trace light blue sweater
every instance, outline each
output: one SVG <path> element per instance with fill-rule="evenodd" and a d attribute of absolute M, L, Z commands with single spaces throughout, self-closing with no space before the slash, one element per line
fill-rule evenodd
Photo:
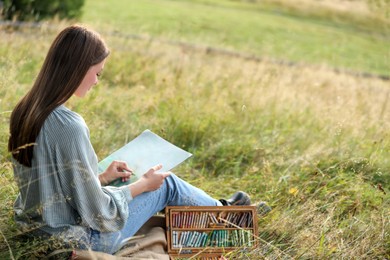
<path fill-rule="evenodd" d="M 128 203 L 132 200 L 130 189 L 126 186 L 120 188 L 114 187 L 102 187 L 98 179 L 97 158 L 89 138 L 89 131 L 82 117 L 62 105 L 54 110 L 46 120 L 37 138 L 31 168 L 25 167 L 14 161 L 14 175 L 20 191 L 14 205 L 16 221 L 23 227 L 31 230 L 36 228 L 65 240 L 71 240 L 90 237 L 91 228 L 103 232 L 108 232 L 120 230 L 128 219 Z"/>

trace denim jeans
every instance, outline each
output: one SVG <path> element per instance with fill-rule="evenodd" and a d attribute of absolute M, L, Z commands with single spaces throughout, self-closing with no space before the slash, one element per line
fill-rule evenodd
<path fill-rule="evenodd" d="M 113 254 L 120 249 L 126 242 L 126 239 L 132 237 L 148 219 L 158 212 L 162 210 L 167 206 L 222 206 L 221 202 L 212 198 L 203 191 L 184 181 L 172 173 L 171 175 L 166 178 L 162 186 L 158 189 L 154 191 L 143 193 L 135 197 L 129 204 L 129 214 L 128 219 L 124 227 L 120 230 L 116 232 L 105 233 L 93 230 L 91 233 L 91 249 L 95 251 L 99 251 Z"/>

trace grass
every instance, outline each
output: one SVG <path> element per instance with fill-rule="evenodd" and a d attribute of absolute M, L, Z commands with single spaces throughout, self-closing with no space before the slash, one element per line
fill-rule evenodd
<path fill-rule="evenodd" d="M 240 1 L 172 1 L 168 0 L 160 1 L 149 0 L 139 1 L 130 1 L 121 0 L 114 3 L 107 1 L 86 1 L 84 22 L 92 22 L 100 28 L 114 28 L 122 34 L 144 34 L 154 37 L 172 38 L 193 43 L 229 49 L 237 49 L 250 54 L 268 58 L 321 65 L 354 71 L 358 73 L 367 72 L 380 75 L 389 76 L 389 28 L 390 22 L 384 19 L 362 18 L 358 15 L 346 15 L 342 13 L 320 11 L 314 8 L 301 10 L 296 7 L 292 10 L 293 5 L 271 5 L 272 1 L 256 1 L 252 3 Z"/>
<path fill-rule="evenodd" d="M 218 198 L 227 196 L 239 189 L 247 191 L 254 201 L 265 200 L 274 208 L 268 215 L 259 219 L 260 246 L 244 256 L 235 251 L 230 257 L 253 259 L 284 258 L 323 259 L 383 259 L 390 257 L 390 159 L 390 127 L 389 82 L 376 78 L 366 78 L 335 72 L 326 67 L 298 66 L 286 66 L 266 61 L 249 60 L 210 53 L 203 49 L 194 49 L 151 40 L 138 40 L 116 36 L 110 33 L 116 28 L 114 22 L 105 25 L 102 33 L 112 51 L 100 83 L 83 99 L 72 98 L 67 105 L 83 116 L 91 131 L 91 140 L 99 159 L 104 157 L 148 128 L 194 154 L 193 158 L 175 170 L 178 175 Z M 57 31 L 64 27 L 65 23 L 60 23 L 57 30 L 44 28 L 14 32 L 0 31 L 0 188 L 0 199 L 3 206 L 0 210 L 0 259 L 40 258 L 48 246 L 42 241 L 21 242 L 18 238 L 19 233 L 12 218 L 12 205 L 17 193 L 6 149 L 9 112 L 29 87 L 38 70 L 48 48 Z M 196 34 L 186 40 L 201 43 L 202 36 L 207 44 L 218 44 L 208 39 L 212 36 Z M 171 1 L 172 6 L 183 4 Z M 103 2 L 97 2 L 97 11 Z M 161 36 L 168 37 L 169 33 L 165 32 Z M 141 29 L 135 26 L 133 33 Z M 133 0 L 130 5 L 138 5 Z M 97 22 L 94 27 L 99 30 Z"/>

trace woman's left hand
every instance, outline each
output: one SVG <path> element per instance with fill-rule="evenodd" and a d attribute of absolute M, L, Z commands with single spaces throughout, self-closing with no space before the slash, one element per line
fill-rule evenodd
<path fill-rule="evenodd" d="M 119 178 L 121 178 L 122 182 L 126 182 L 130 177 L 133 173 L 133 172 L 128 166 L 126 162 L 120 161 L 113 161 L 106 170 L 106 171 L 99 175 L 99 179 L 101 183 L 101 185 L 106 185 Z"/>

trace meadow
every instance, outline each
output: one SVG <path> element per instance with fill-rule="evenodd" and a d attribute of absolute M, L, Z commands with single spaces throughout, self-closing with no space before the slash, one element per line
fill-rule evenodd
<path fill-rule="evenodd" d="M 132 139 L 145 129 L 150 129 L 175 144 L 193 153 L 193 158 L 174 170 L 178 175 L 217 198 L 228 196 L 238 189 L 247 191 L 254 202 L 266 201 L 274 210 L 259 219 L 259 247 L 243 256 L 239 251 L 226 256 L 241 259 L 385 259 L 390 257 L 390 81 L 379 77 L 365 77 L 364 73 L 389 76 L 389 37 L 379 17 L 357 16 L 351 10 L 345 15 L 334 9 L 297 10 L 289 8 L 287 1 L 264 1 L 267 5 L 256 2 L 218 1 L 130 1 L 124 10 L 124 1 L 119 1 L 107 8 L 107 1 L 87 1 L 82 21 L 101 33 L 112 51 L 99 84 L 84 99 L 72 98 L 66 105 L 83 116 L 91 132 L 91 140 L 99 158 L 103 158 Z M 46 249 L 45 241 L 22 242 L 12 217 L 12 204 L 17 194 L 7 148 L 9 115 L 11 110 L 30 86 L 54 37 L 68 22 L 53 21 L 38 28 L 0 28 L 0 201 L 0 259 L 40 258 Z M 210 47 L 232 51 L 243 55 L 229 55 L 224 52 L 210 52 Z M 279 2 L 280 13 L 271 12 Z M 267 33 L 261 26 L 276 29 Z M 263 37 L 264 41 L 259 45 L 257 37 Z"/>
<path fill-rule="evenodd" d="M 259 55 L 265 58 L 307 64 L 312 64 L 361 73 L 369 73 L 390 76 L 389 67 L 389 61 L 390 23 L 381 12 L 359 11 L 354 12 L 355 5 L 364 1 L 360 0 L 343 11 L 334 8 L 317 6 L 313 4 L 320 1 L 305 0 L 294 1 L 289 0 L 243 1 L 225 0 L 159 1 L 151 0 L 135 1 L 117 0 L 114 5 L 109 1 L 87 1 L 83 21 L 92 22 L 98 29 L 114 31 L 119 34 L 131 33 L 163 38 L 178 41 L 183 41 L 205 46 L 219 47 L 230 50 L 238 50 L 253 55 Z M 388 14 L 390 5 L 383 4 L 382 10 Z M 333 5 L 342 7 L 347 0 Z M 379 0 L 373 2 L 383 2 Z"/>

